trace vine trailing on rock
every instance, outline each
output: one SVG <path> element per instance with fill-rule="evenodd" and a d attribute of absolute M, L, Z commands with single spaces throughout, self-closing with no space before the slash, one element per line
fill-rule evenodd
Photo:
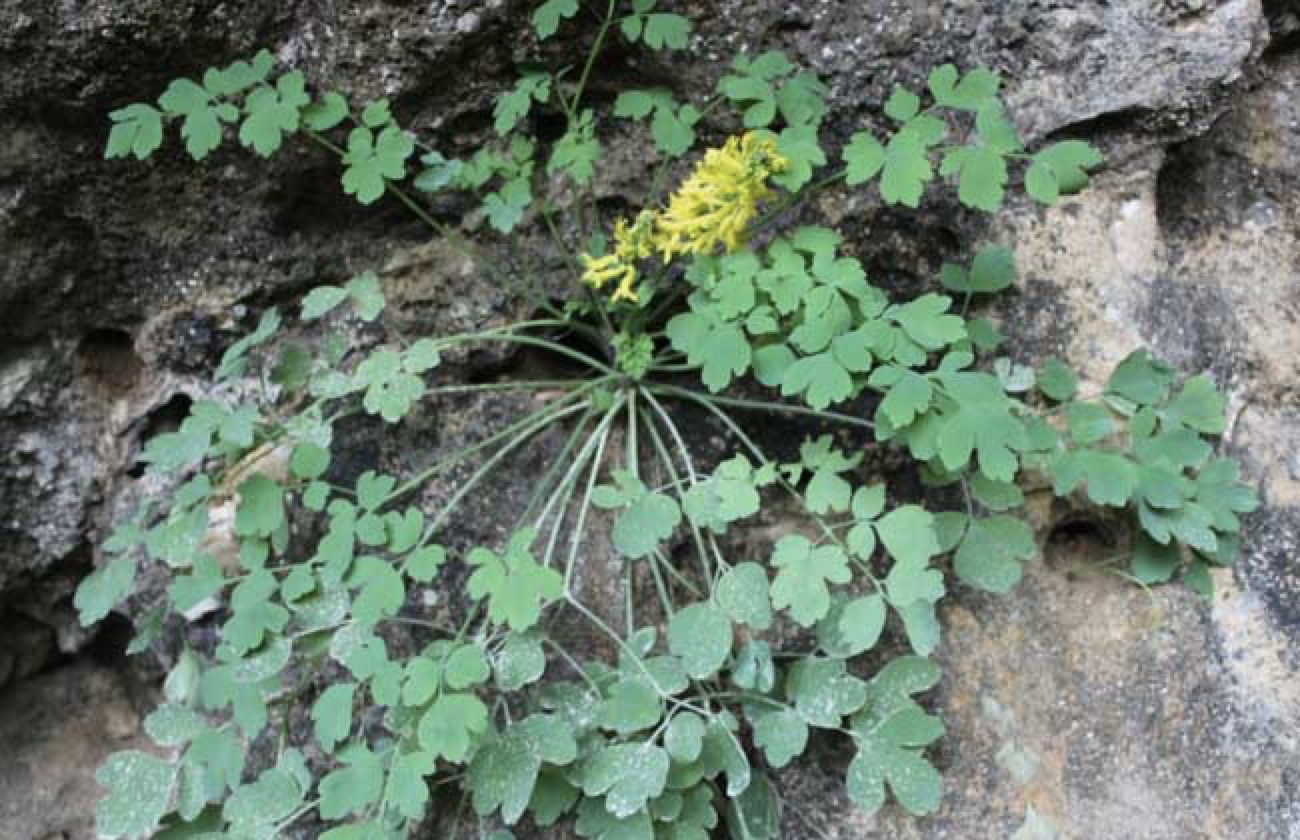
<path fill-rule="evenodd" d="M 944 265 L 938 290 L 891 302 L 829 227 L 785 225 L 789 212 L 822 190 L 874 186 L 883 202 L 915 207 L 932 181 L 950 179 L 963 206 L 997 211 L 1017 169 L 1028 195 L 1045 204 L 1083 188 L 1101 156 L 1078 140 L 1027 151 L 998 99 L 999 77 L 984 69 L 936 68 L 924 96 L 899 86 L 883 106 L 892 134 L 855 133 L 833 166 L 818 137 L 826 112 L 823 83 L 776 52 L 737 57 L 708 102 L 681 103 L 665 90 L 624 90 L 605 114 L 585 98 L 597 56 L 613 36 L 656 50 L 685 47 L 691 25 L 647 0 L 609 1 L 590 52 L 578 73 L 531 71 L 496 102 L 493 142 L 467 159 L 450 159 L 401 128 L 385 100 L 353 104 L 339 92 L 309 93 L 300 70 L 277 73 L 270 53 L 171 84 L 157 102 L 115 110 L 106 156 L 149 158 L 175 123 L 191 157 L 201 161 L 231 134 L 261 157 L 300 137 L 339 155 L 343 190 L 365 205 L 390 195 L 536 309 L 532 319 L 450 336 L 419 336 L 365 349 L 326 339 L 312 350 L 289 338 L 274 308 L 220 359 L 217 381 L 261 381 L 258 402 L 198 401 L 179 428 L 148 441 L 140 460 L 175 489 L 114 532 L 75 600 L 83 623 L 94 624 L 131 594 L 144 563 L 165 569 L 167 620 L 216 633 L 188 632 L 145 728 L 159 750 L 116 753 L 100 770 L 99 836 L 272 838 L 311 821 L 327 840 L 403 836 L 427 816 L 432 789 L 448 783 L 463 791 L 453 828 L 470 807 L 494 839 L 526 817 L 541 827 L 569 818 L 582 838 L 694 840 L 723 827 L 736 840 L 777 837 L 782 801 L 770 774 L 797 759 L 818 728 L 853 743 L 845 789 L 869 813 L 893 799 L 917 816 L 939 808 L 942 780 L 925 753 L 944 727 L 917 699 L 941 679 L 930 656 L 941 643 L 936 607 L 954 585 L 1008 593 L 1037 552 L 1018 482 L 1027 473 L 1046 475 L 1053 493 L 1131 512 L 1136 531 L 1126 574 L 1145 586 L 1177 578 L 1208 594 L 1211 568 L 1233 562 L 1239 518 L 1256 500 L 1208 439 L 1224 432 L 1224 400 L 1204 375 L 1184 380 L 1141 349 L 1124 359 L 1101 390 L 1084 396 L 1073 372 L 1050 358 L 1034 369 L 994 355 L 1001 338 L 990 320 L 965 317 L 970 306 L 1014 283 L 1011 250 L 986 246 L 966 266 Z M 356 414 L 397 425 L 427 396 L 477 392 L 528 392 L 535 407 L 412 475 L 349 472 L 331 461 L 336 424 Z M 442 544 L 448 524 L 503 463 L 549 433 L 562 439 L 506 540 L 460 552 Z M 862 481 L 861 458 L 831 433 L 808 435 L 791 461 L 765 450 L 747 424 L 763 414 L 812 422 L 906 451 L 934 499 L 956 500 L 954 511 L 895 501 L 882 482 Z M 658 162 L 637 214 L 605 220 L 591 199 L 607 119 L 645 122 Z M 578 372 L 563 379 L 434 384 L 448 350 L 493 343 L 530 348 Z M 551 237 L 571 276 L 570 295 L 559 299 L 485 254 L 500 238 L 535 225 Z M 385 306 L 382 279 L 370 272 L 308 293 L 298 314 L 304 325 L 378 320 Z M 607 528 L 621 578 L 618 604 L 583 599 L 583 582 L 600 572 L 596 532 Z M 766 543 L 739 538 L 746 522 L 777 502 L 797 507 L 804 525 Z M 436 218 L 419 195 L 450 190 L 476 195 L 482 211 L 456 227 Z M 682 428 L 685 410 L 722 430 L 736 450 L 718 459 Z M 728 108 L 739 130 L 694 160 L 704 117 Z M 578 12 L 578 0 L 547 0 L 532 17 L 543 40 Z M 547 631 L 564 620 L 582 623 L 608 655 L 596 658 Z M 537 110 L 564 118 L 564 135 L 547 145 L 526 132 Z M 431 510 L 416 504 L 422 487 L 455 471 L 459 483 Z M 286 709 L 316 685 L 305 728 L 288 727 Z M 453 624 L 431 618 L 421 592 L 453 603 Z M 161 645 L 160 618 L 146 623 L 132 650 Z M 397 625 L 422 634 L 414 652 L 391 645 Z M 908 654 L 880 642 L 887 627 L 900 628 Z"/>

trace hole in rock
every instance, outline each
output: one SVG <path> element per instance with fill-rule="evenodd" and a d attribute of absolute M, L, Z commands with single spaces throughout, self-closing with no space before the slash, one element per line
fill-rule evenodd
<path fill-rule="evenodd" d="M 1071 575 L 1097 571 L 1114 557 L 1116 549 L 1116 539 L 1110 528 L 1104 523 L 1086 516 L 1071 516 L 1063 519 L 1054 525 L 1044 545 L 1044 559 L 1050 567 Z"/>
<path fill-rule="evenodd" d="M 128 618 L 117 613 L 110 613 L 101 621 L 98 631 L 90 641 L 85 652 L 97 663 L 107 666 L 115 666 L 125 662 L 127 649 L 135 633 L 132 623 Z"/>
<path fill-rule="evenodd" d="M 190 397 L 184 394 L 175 394 L 169 400 L 152 411 L 142 421 L 139 439 L 141 447 L 155 436 L 177 430 L 189 414 L 193 401 Z M 131 478 L 138 478 L 143 475 L 144 465 L 138 462 L 127 472 Z"/>
<path fill-rule="evenodd" d="M 89 330 L 82 338 L 77 351 L 79 365 L 85 376 L 92 382 L 101 387 L 114 392 L 123 392 L 131 389 L 138 380 L 143 368 L 143 362 L 135 351 L 133 337 L 127 332 L 119 329 L 105 328 Z"/>

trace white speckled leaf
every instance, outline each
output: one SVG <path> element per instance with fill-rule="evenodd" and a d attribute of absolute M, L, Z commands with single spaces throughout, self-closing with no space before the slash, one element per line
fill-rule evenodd
<path fill-rule="evenodd" d="M 111 792 L 97 805 L 96 824 L 99 837 L 108 840 L 119 838 L 141 838 L 150 835 L 167 809 L 177 774 L 177 766 L 156 757 L 137 751 L 127 751 L 112 754 L 96 773 L 96 780 Z"/>

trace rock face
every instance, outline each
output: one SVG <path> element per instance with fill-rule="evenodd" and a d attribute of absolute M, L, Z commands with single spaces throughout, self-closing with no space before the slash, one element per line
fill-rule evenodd
<path fill-rule="evenodd" d="M 935 701 L 950 730 L 938 757 L 949 789 L 940 814 L 918 821 L 889 810 L 869 821 L 854 813 L 840 791 L 845 758 L 828 742 L 781 775 L 788 838 L 1300 838 L 1300 453 L 1300 14 L 1288 0 L 948 0 L 944 2 L 708 0 L 678 6 L 698 23 L 692 50 L 669 61 L 620 48 L 610 56 L 609 78 L 702 98 L 735 50 L 780 47 L 829 82 L 835 115 L 826 136 L 841 139 L 875 113 L 895 81 L 914 83 L 937 63 L 988 64 L 1008 77 L 1010 109 L 1029 141 L 1077 135 L 1104 147 L 1109 163 L 1091 191 L 1048 210 L 1014 204 L 989 225 L 940 200 L 916 215 L 895 214 L 859 195 L 824 206 L 871 269 L 908 295 L 926 287 L 955 242 L 1014 242 L 1022 270 L 1016 291 L 995 304 L 1020 361 L 1056 353 L 1095 380 L 1140 344 L 1187 370 L 1208 369 L 1232 398 L 1226 448 L 1243 459 L 1266 504 L 1247 524 L 1245 553 L 1210 605 L 1174 589 L 1145 594 L 1097 571 L 1105 540 L 1045 500 L 1034 507 L 1045 555 L 1009 598 L 961 597 L 943 614 L 945 681 Z M 168 80 L 269 46 L 316 81 L 363 96 L 387 94 L 408 125 L 452 153 L 472 148 L 488 131 L 492 101 L 529 58 L 561 63 L 592 36 L 588 30 L 539 46 L 527 32 L 528 2 L 225 2 L 186 0 L 45 4 L 0 0 L 0 254 L 0 684 L 34 674 L 58 652 L 74 655 L 88 640 L 69 620 L 68 600 L 114 512 L 138 490 L 129 468 L 141 442 L 202 394 L 215 357 L 270 304 L 295 300 L 308 286 L 378 267 L 399 292 L 403 333 L 492 322 L 513 308 L 509 296 L 474 275 L 392 206 L 367 213 L 340 194 L 332 161 L 302 148 L 263 162 L 231 147 L 199 166 L 171 151 L 150 165 L 100 161 L 109 110 L 157 94 Z M 17 757 L 0 780 L 0 837 L 89 837 L 93 764 L 134 732 L 134 711 L 110 675 L 80 664 L 8 688 L 0 698 L 0 744 Z M 643 163 L 629 153 L 602 189 L 610 201 L 635 200 Z M 459 420 L 441 405 L 440 436 L 474 435 L 479 409 Z M 357 457 L 400 457 L 401 442 L 357 440 Z M 462 360 L 469 369 L 513 363 L 495 358 Z"/>

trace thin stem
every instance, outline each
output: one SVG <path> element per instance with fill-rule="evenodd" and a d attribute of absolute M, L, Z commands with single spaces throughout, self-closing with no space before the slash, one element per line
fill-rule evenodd
<path fill-rule="evenodd" d="M 587 58 L 573 94 L 569 101 L 569 111 L 570 121 L 576 119 L 581 98 L 611 25 L 613 21 L 617 5 L 617 0 L 609 0 L 607 10 L 592 48 Z"/>
<path fill-rule="evenodd" d="M 679 477 L 670 455 L 651 417 L 646 417 L 647 427 L 655 449 L 668 472 L 679 499 L 684 503 L 685 499 L 681 489 L 682 481 Z M 687 518 L 700 562 L 703 579 L 709 583 L 713 580 L 714 574 L 701 532 L 695 522 Z M 683 446 L 682 451 L 690 485 L 695 486 L 698 482 L 693 464 Z M 648 401 L 659 416 L 661 421 L 666 417 L 666 413 L 650 393 L 642 389 Z M 676 432 L 669 422 L 665 427 L 676 436 Z"/>
<path fill-rule="evenodd" d="M 533 423 L 554 414 L 589 390 L 602 383 L 602 380 L 594 380 L 565 395 L 551 404 L 528 415 L 478 443 L 461 449 L 445 458 L 437 460 L 432 465 L 397 487 L 386 496 L 378 507 L 382 507 L 397 498 L 415 489 L 437 474 L 446 470 L 463 460 L 481 451 L 527 427 Z"/>
<path fill-rule="evenodd" d="M 583 437 L 589 423 L 594 415 L 594 409 L 590 409 L 580 418 L 561 450 L 548 467 L 531 496 L 527 505 L 516 521 L 516 529 L 533 516 L 538 504 L 550 490 L 557 475 L 569 461 L 569 456 L 572 450 Z"/>
<path fill-rule="evenodd" d="M 497 332 L 475 333 L 439 340 L 439 347 L 475 341 L 496 341 L 540 347 L 583 363 L 611 377 L 616 377 L 620 375 L 616 370 L 607 364 L 584 353 L 572 349 L 556 342 L 531 336 Z"/>
<path fill-rule="evenodd" d="M 639 389 L 629 391 L 627 400 L 626 463 L 628 472 L 635 478 L 639 478 L 639 454 L 637 446 L 637 420 L 636 401 Z M 624 561 L 624 604 L 626 631 L 629 638 L 635 631 L 634 599 L 635 601 L 633 568 L 631 562 Z"/>
<path fill-rule="evenodd" d="M 431 387 L 425 390 L 425 395 L 435 395 L 469 393 L 522 390 L 562 390 L 581 386 L 589 380 L 578 379 L 558 379 L 556 380 L 524 380 L 474 384 L 468 385 L 455 385 Z"/>
<path fill-rule="evenodd" d="M 568 484 L 580 469 L 592 447 L 596 444 L 596 437 L 594 436 L 587 441 L 562 481 L 562 486 Z M 612 422 L 613 418 L 621 407 L 622 403 L 618 401 L 614 406 L 607 410 L 596 430 L 595 435 L 602 435 Z M 538 526 L 549 517 L 551 509 L 558 500 L 558 491 L 550 497 L 535 521 Z"/>
<path fill-rule="evenodd" d="M 584 530 L 601 464 L 604 458 L 609 435 L 612 427 L 613 410 L 606 417 L 607 422 L 599 433 L 599 442 L 593 459 L 584 494 L 570 540 L 569 554 L 566 560 L 564 576 L 564 591 L 570 592 L 581 536 Z"/>
<path fill-rule="evenodd" d="M 459 504 L 462 499 L 496 468 L 499 462 L 530 439 L 532 435 L 554 422 L 582 409 L 582 405 L 574 405 L 548 417 L 528 429 L 526 433 L 521 434 L 500 449 L 479 467 L 448 501 L 446 505 L 426 528 L 418 547 L 423 547 Z"/>
<path fill-rule="evenodd" d="M 776 466 L 741 428 L 723 411 L 704 397 L 686 389 L 675 389 L 672 395 L 693 401 L 701 405 L 721 420 L 762 465 Z M 782 476 L 779 469 L 775 470 L 777 483 L 791 495 L 814 521 L 829 540 L 844 551 L 846 556 L 853 556 L 835 530 L 818 514 L 810 510 L 802 494 Z M 863 563 L 858 565 L 877 588 L 883 591 L 883 587 L 867 565 Z"/>
<path fill-rule="evenodd" d="M 768 401 L 733 398 L 702 394 L 672 385 L 661 384 L 650 386 L 650 390 L 661 393 L 675 395 L 686 393 L 718 405 L 742 409 L 807 416 L 823 420 L 874 430 L 874 423 L 864 419 L 845 414 Z"/>

